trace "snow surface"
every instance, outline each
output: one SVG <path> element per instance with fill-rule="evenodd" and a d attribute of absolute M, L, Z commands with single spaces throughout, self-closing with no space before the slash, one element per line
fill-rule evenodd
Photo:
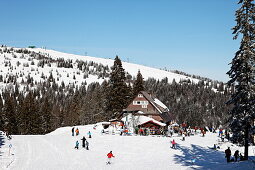
<path fill-rule="evenodd" d="M 184 141 L 175 134 L 173 138 L 167 137 L 147 136 L 126 136 L 101 134 L 102 127 L 98 125 L 94 131 L 94 125 L 88 125 L 86 126 L 79 126 L 80 136 L 71 136 L 71 127 L 60 128 L 53 132 L 47 135 L 21 136 L 13 136 L 12 140 L 3 139 L 4 145 L 1 146 L 0 161 L 0 169 L 21 170 L 81 170 L 85 169 L 92 170 L 105 170 L 109 169 L 114 170 L 161 170 L 178 169 L 182 170 L 187 169 L 204 169 L 227 170 L 240 169 L 244 170 L 255 169 L 255 164 L 251 161 L 227 163 L 224 155 L 224 151 L 229 145 L 233 153 L 237 149 L 243 153 L 243 149 L 228 142 L 220 143 L 217 134 L 207 133 L 204 138 L 199 134 L 189 137 Z M 81 139 L 83 135 L 88 139 L 90 151 L 82 148 L 78 150 L 73 148 L 77 139 L 81 143 Z M 106 165 L 106 154 L 111 150 L 115 156 L 111 165 Z M 177 149 L 170 149 L 170 142 L 174 138 L 177 143 Z M 208 148 L 214 145 L 215 143 L 220 145 L 221 149 L 216 151 Z M 255 147 L 250 147 L 249 156 L 254 156 Z M 87 138 L 87 131 L 92 131 L 92 138 Z M 8 148 L 9 144 L 13 145 L 9 156 L 8 154 Z"/>

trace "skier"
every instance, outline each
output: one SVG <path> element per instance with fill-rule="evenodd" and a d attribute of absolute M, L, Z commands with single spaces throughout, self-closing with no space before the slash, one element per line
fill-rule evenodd
<path fill-rule="evenodd" d="M 80 135 L 79 134 L 79 129 L 77 128 L 75 132 L 76 132 L 76 136 Z"/>
<path fill-rule="evenodd" d="M 239 156 L 239 151 L 237 149 L 234 154 L 235 160 L 236 163 Z"/>
<path fill-rule="evenodd" d="M 74 126 L 72 129 L 72 136 L 74 136 Z"/>
<path fill-rule="evenodd" d="M 89 144 L 87 140 L 85 141 L 86 145 L 86 150 L 89 150 Z"/>
<path fill-rule="evenodd" d="M 91 138 L 91 132 L 90 131 L 88 132 L 89 138 Z"/>
<path fill-rule="evenodd" d="M 227 162 L 230 162 L 231 152 L 230 147 L 227 147 L 229 148 L 225 150 L 225 154 L 226 156 L 225 157 L 227 158 Z"/>
<path fill-rule="evenodd" d="M 79 143 L 77 139 L 75 147 L 77 149 L 79 149 Z"/>
<path fill-rule="evenodd" d="M 115 157 L 112 153 L 112 151 L 111 151 L 107 154 L 108 160 L 106 164 L 111 164 L 111 158 L 114 157 Z"/>
<path fill-rule="evenodd" d="M 171 143 L 172 143 L 172 148 L 175 149 L 176 149 L 176 143 L 174 139 L 173 140 Z"/>
<path fill-rule="evenodd" d="M 83 136 L 82 140 L 81 138 L 82 142 L 82 147 L 85 148 L 85 144 L 86 138 Z"/>

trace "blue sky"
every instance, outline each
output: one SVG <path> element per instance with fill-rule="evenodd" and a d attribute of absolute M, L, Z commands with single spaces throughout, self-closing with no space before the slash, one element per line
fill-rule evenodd
<path fill-rule="evenodd" d="M 238 8 L 237 1 L 227 0 L 119 0 L 27 0 L 9 0 L 7 1 L 1 1 L 0 10 L 1 19 L 0 34 L 0 44 L 5 44 L 9 46 L 22 47 L 26 47 L 30 45 L 34 45 L 38 47 L 46 46 L 46 48 L 82 55 L 86 53 L 91 56 L 107 58 L 113 58 L 118 54 L 123 61 L 127 61 L 152 67 L 183 71 L 188 73 L 202 76 L 217 80 L 226 81 L 229 79 L 226 73 L 230 68 L 229 64 L 239 47 L 239 41 L 232 39 L 233 35 L 231 29 L 235 24 L 235 10 Z"/>

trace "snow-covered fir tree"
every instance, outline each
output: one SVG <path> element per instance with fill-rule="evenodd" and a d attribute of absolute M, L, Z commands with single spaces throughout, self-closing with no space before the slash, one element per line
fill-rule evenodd
<path fill-rule="evenodd" d="M 119 57 L 117 56 L 116 56 L 113 67 L 112 68 L 111 67 L 112 71 L 110 75 L 109 86 L 107 98 L 108 98 L 107 107 L 107 111 L 114 113 L 119 112 L 121 112 L 123 108 L 125 108 L 129 102 L 129 100 L 131 96 L 129 96 L 129 92 L 126 83 L 126 78 L 124 70 L 122 66 L 122 63 Z"/>
<path fill-rule="evenodd" d="M 247 161 L 248 157 L 248 150 L 249 140 L 251 136 L 252 130 L 254 127 L 255 111 L 254 113 L 255 95 L 254 86 L 255 80 L 254 71 L 255 53 L 254 49 L 255 35 L 255 11 L 254 4 L 253 0 L 240 0 L 239 3 L 241 6 L 236 12 L 236 19 L 237 25 L 233 29 L 234 39 L 237 39 L 240 34 L 241 41 L 239 50 L 236 53 L 231 63 L 231 70 L 227 73 L 231 79 L 229 80 L 228 84 L 235 86 L 235 91 L 231 99 L 228 103 L 235 105 L 231 111 L 230 122 L 230 127 L 233 132 L 233 140 L 236 142 L 243 143 L 245 146 L 244 156 Z"/>

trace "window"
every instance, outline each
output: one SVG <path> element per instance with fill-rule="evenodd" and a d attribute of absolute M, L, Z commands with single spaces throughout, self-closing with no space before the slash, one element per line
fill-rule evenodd
<path fill-rule="evenodd" d="M 147 105 L 142 105 L 142 108 L 147 108 Z"/>
<path fill-rule="evenodd" d="M 140 105 L 140 101 L 133 101 L 133 105 Z"/>
<path fill-rule="evenodd" d="M 142 94 L 138 94 L 138 97 L 143 97 L 143 95 Z"/>

